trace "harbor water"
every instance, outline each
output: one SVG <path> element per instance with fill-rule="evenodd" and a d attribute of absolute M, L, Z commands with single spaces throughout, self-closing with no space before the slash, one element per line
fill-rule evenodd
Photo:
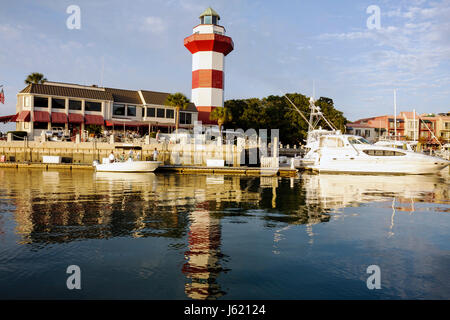
<path fill-rule="evenodd" d="M 450 299 L 450 215 L 449 174 L 418 176 L 348 175 L 316 175 L 300 174 L 295 178 L 207 175 L 98 173 L 80 170 L 57 170 L 1 168 L 0 176 L 0 299 Z M 67 286 L 67 268 L 74 265 L 81 269 L 81 289 L 69 290 Z M 368 289 L 368 266 L 378 266 L 381 288 Z"/>

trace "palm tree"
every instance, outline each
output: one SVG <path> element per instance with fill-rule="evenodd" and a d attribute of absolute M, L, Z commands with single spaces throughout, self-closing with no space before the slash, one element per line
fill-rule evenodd
<path fill-rule="evenodd" d="M 180 109 L 186 110 L 185 109 L 189 106 L 190 102 L 189 99 L 183 94 L 178 92 L 174 94 L 169 94 L 167 98 L 166 97 L 165 105 L 172 106 L 176 108 L 176 133 L 178 133 L 179 121 L 179 117 Z"/>
<path fill-rule="evenodd" d="M 211 112 L 210 116 L 210 120 L 216 120 L 218 124 L 220 133 L 222 130 L 222 125 L 226 123 L 232 121 L 232 113 L 230 109 L 225 107 L 217 107 Z"/>
<path fill-rule="evenodd" d="M 29 74 L 25 80 L 25 83 L 28 84 L 34 83 L 37 84 L 41 84 L 48 80 L 44 77 L 44 75 L 40 73 L 35 72 L 30 74 Z"/>

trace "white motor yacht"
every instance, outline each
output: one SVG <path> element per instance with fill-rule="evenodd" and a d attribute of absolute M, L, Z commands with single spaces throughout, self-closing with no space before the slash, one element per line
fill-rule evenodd
<path fill-rule="evenodd" d="M 288 100 L 307 123 L 309 127 L 305 148 L 307 152 L 303 157 L 294 159 L 294 163 L 295 167 L 320 172 L 347 173 L 406 174 L 428 174 L 437 173 L 449 165 L 450 161 L 437 157 L 435 157 L 412 151 L 412 148 L 404 150 L 403 144 L 401 150 L 396 146 L 373 145 L 362 137 L 354 135 L 343 134 L 329 121 L 325 117 L 318 106 L 315 105 L 314 98 L 310 97 L 310 107 L 311 111 L 309 121 L 290 99 L 285 95 Z M 316 129 L 321 120 L 331 128 L 331 130 Z"/>
<path fill-rule="evenodd" d="M 321 135 L 317 144 L 312 144 L 310 149 L 301 162 L 303 168 L 319 172 L 371 173 L 408 174 L 429 174 L 436 173 L 440 171 L 450 164 L 450 161 L 444 159 L 406 150 L 400 150 L 396 148 L 380 146 L 370 144 L 367 140 L 359 136 L 336 133 L 337 134 Z"/>

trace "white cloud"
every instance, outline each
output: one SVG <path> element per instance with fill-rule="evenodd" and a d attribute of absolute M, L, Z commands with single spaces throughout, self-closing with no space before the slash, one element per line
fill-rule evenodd
<path fill-rule="evenodd" d="M 361 41 L 366 45 L 374 44 L 370 48 L 358 55 L 355 64 L 350 72 L 343 70 L 342 74 L 348 76 L 349 72 L 357 78 L 363 76 L 373 83 L 386 85 L 398 83 L 409 85 L 408 79 L 421 79 L 434 73 L 441 75 L 445 73 L 439 68 L 444 64 L 450 62 L 450 0 L 445 0 L 439 3 L 435 2 L 423 7 L 418 7 L 422 3 L 417 2 L 414 7 L 410 7 L 404 10 L 397 8 L 387 12 L 386 16 L 399 18 L 394 25 L 384 26 L 379 30 L 360 30 L 343 33 L 323 34 L 319 36 L 319 40 L 354 41 Z M 446 82 L 440 85 L 450 85 Z M 424 85 L 423 81 L 420 86 Z"/>
<path fill-rule="evenodd" d="M 142 28 L 144 31 L 148 31 L 154 34 L 159 35 L 165 32 L 167 28 L 167 26 L 165 22 L 162 18 L 153 16 L 150 16 L 145 18 Z"/>
<path fill-rule="evenodd" d="M 12 39 L 16 38 L 21 35 L 20 28 L 21 30 L 20 26 L 18 27 L 12 27 L 11 25 L 5 24 L 4 25 L 0 25 L 0 38 L 7 39 Z"/>

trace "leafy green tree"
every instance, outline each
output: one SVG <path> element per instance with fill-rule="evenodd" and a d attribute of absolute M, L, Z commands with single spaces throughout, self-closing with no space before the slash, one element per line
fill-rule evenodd
<path fill-rule="evenodd" d="M 102 127 L 103 126 L 94 124 L 90 124 L 85 126 L 85 130 L 88 131 L 89 134 L 95 134 L 95 135 L 103 133 L 102 132 Z"/>
<path fill-rule="evenodd" d="M 180 109 L 184 110 L 189 106 L 190 102 L 188 98 L 183 94 L 179 92 L 172 94 L 168 95 L 168 96 L 165 102 L 165 105 L 172 106 L 176 108 L 176 133 L 178 133 L 179 123 L 179 117 Z"/>
<path fill-rule="evenodd" d="M 210 120 L 214 120 L 218 122 L 219 130 L 221 133 L 223 124 L 230 122 L 232 119 L 232 113 L 230 109 L 226 107 L 217 107 L 211 112 L 210 116 Z"/>
<path fill-rule="evenodd" d="M 308 128 L 308 124 L 294 108 L 290 104 L 284 96 L 279 96 L 271 95 L 262 99 L 255 98 L 225 101 L 225 107 L 231 111 L 232 119 L 227 126 L 234 129 L 240 128 L 245 130 L 252 128 L 256 130 L 261 129 L 279 129 L 280 141 L 287 144 L 298 144 L 303 143 L 307 136 Z M 347 121 L 342 112 L 335 108 L 333 99 L 322 97 L 316 101 L 316 105 L 320 107 L 325 117 L 338 129 L 344 132 Z M 286 94 L 289 98 L 308 119 L 310 112 L 309 103 L 309 97 L 298 93 Z M 318 124 L 324 128 L 327 128 L 327 124 L 323 120 Z"/>
<path fill-rule="evenodd" d="M 35 72 L 30 74 L 29 74 L 25 80 L 25 84 L 30 84 L 32 83 L 37 84 L 41 84 L 48 80 L 45 78 L 43 74 Z"/>

